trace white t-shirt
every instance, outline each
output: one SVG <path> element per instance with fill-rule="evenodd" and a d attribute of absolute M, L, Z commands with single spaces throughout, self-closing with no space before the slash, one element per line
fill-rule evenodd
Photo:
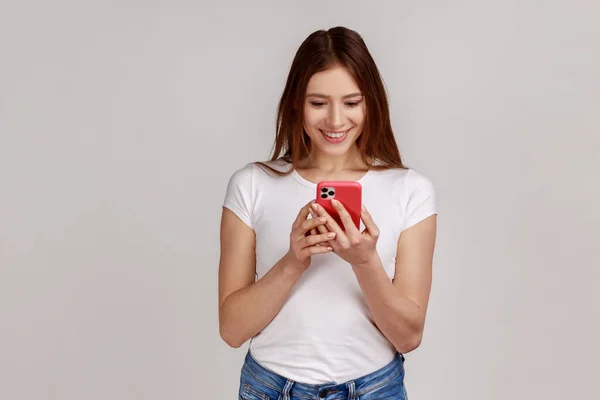
<path fill-rule="evenodd" d="M 265 329 L 250 340 L 250 350 L 254 358 L 263 366 L 280 375 L 298 382 L 317 384 L 329 382 L 343 383 L 375 371 L 392 361 L 396 350 L 375 325 L 351 266 L 334 253 L 311 256 L 311 264 L 294 286 L 280 311 Z M 256 233 L 256 273 L 259 280 L 289 251 L 289 236 L 293 222 L 302 207 L 316 196 L 316 184 L 304 179 L 295 171 L 283 178 L 267 172 L 257 165 L 249 164 L 234 173 L 229 181 L 223 206 L 231 210 Z M 358 181 L 363 187 L 363 203 L 370 212 L 380 231 L 377 250 L 389 279 L 394 277 L 398 238 L 401 232 L 436 212 L 434 188 L 429 180 L 412 169 L 392 169 L 383 171 L 370 170 Z M 268 163 L 279 170 L 287 170 L 290 165 L 282 161 Z"/>

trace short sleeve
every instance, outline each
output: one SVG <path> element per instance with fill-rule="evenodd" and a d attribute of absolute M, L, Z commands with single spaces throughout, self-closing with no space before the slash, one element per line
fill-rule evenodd
<path fill-rule="evenodd" d="M 408 172 L 405 180 L 407 199 L 405 213 L 404 229 L 408 229 L 419 222 L 432 215 L 437 214 L 435 190 L 431 181 L 427 178 L 411 169 Z"/>
<path fill-rule="evenodd" d="M 252 212 L 253 198 L 252 194 L 253 184 L 253 164 L 248 164 L 243 168 L 236 171 L 230 178 L 227 187 L 223 207 L 230 209 L 233 212 L 247 225 L 251 228 L 253 228 L 252 217 Z"/>

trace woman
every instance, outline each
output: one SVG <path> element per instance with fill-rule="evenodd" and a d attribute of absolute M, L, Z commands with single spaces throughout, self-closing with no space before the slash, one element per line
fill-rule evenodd
<path fill-rule="evenodd" d="M 356 32 L 342 27 L 327 30 L 314 32 L 302 43 L 294 59 L 279 106 L 274 153 L 269 162 L 248 164 L 234 173 L 227 186 L 221 224 L 221 256 L 219 270 L 219 316 L 221 336 L 226 343 L 236 348 L 251 340 L 241 374 L 239 395 L 241 399 L 405 399 L 403 354 L 420 346 L 429 296 L 437 217 L 433 187 L 428 179 L 403 165 L 391 127 L 385 90 L 377 68 L 364 42 Z M 363 191 L 362 232 L 354 226 L 342 204 L 335 206 L 345 226 L 341 228 L 323 208 L 314 204 L 317 183 L 326 180 L 359 181 Z"/>

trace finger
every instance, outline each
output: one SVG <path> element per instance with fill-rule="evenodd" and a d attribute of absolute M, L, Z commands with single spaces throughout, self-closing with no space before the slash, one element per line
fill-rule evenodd
<path fill-rule="evenodd" d="M 324 234 L 333 234 L 333 236 L 328 240 L 327 244 L 328 246 L 332 246 L 333 244 L 333 239 L 335 239 L 335 232 L 330 232 L 327 228 L 325 224 L 320 225 L 314 229 L 318 230 L 315 234 L 315 235 Z M 318 246 L 323 244 L 317 244 L 317 246 Z"/>
<path fill-rule="evenodd" d="M 362 219 L 365 226 L 365 230 L 362 232 L 368 232 L 371 236 L 376 237 L 380 236 L 379 235 L 379 229 L 373 220 L 372 217 L 364 205 L 362 206 L 361 219 Z"/>
<path fill-rule="evenodd" d="M 316 235 L 320 234 L 319 233 L 317 229 L 318 228 L 312 228 L 303 235 L 306 237 Z"/>
<path fill-rule="evenodd" d="M 311 204 L 315 202 L 312 199 L 311 201 L 301 208 L 292 226 L 295 228 L 299 226 L 303 221 L 307 219 L 309 213 L 311 208 Z"/>
<path fill-rule="evenodd" d="M 327 224 L 322 224 L 324 225 L 320 225 L 315 229 L 318 229 L 319 233 L 325 233 L 329 232 L 329 230 L 326 225 Z"/>
<path fill-rule="evenodd" d="M 329 231 L 324 223 L 323 225 L 319 225 L 316 229 L 321 233 L 325 233 L 329 232 Z M 311 207 L 310 214 L 313 218 L 317 218 L 319 216 L 315 214 L 315 211 L 313 211 L 313 207 Z"/>
<path fill-rule="evenodd" d="M 313 255 L 318 254 L 328 253 L 334 250 L 331 246 L 311 246 L 305 248 L 300 251 L 300 257 L 304 259 Z"/>
<path fill-rule="evenodd" d="M 307 232 L 314 228 L 316 228 L 320 225 L 326 224 L 327 220 L 325 217 L 316 217 L 318 218 L 314 218 L 308 219 L 301 223 L 300 227 L 298 227 L 299 231 L 298 237 L 299 236 L 305 236 Z"/>
<path fill-rule="evenodd" d="M 329 214 L 324 208 L 319 205 L 315 203 L 312 206 L 317 213 L 320 217 L 326 217 L 327 221 L 326 225 L 329 231 L 336 233 L 336 240 L 343 244 L 347 242 L 347 238 L 344 232 L 333 218 Z"/>
<path fill-rule="evenodd" d="M 317 235 L 319 233 L 317 229 L 318 228 L 311 228 L 309 232 L 309 233 L 306 234 L 306 236 L 311 235 Z M 312 211 L 312 207 L 310 208 L 309 209 L 309 214 L 311 218 L 315 218 L 315 216 Z"/>
<path fill-rule="evenodd" d="M 326 242 L 335 238 L 336 234 L 333 232 L 329 232 L 329 233 L 307 236 L 300 240 L 299 244 L 301 248 L 312 246 Z"/>
<path fill-rule="evenodd" d="M 359 232 L 350 215 L 345 208 L 342 203 L 337 200 L 333 199 L 332 204 L 338 213 L 347 233 L 351 235 L 352 234 L 358 234 Z"/>

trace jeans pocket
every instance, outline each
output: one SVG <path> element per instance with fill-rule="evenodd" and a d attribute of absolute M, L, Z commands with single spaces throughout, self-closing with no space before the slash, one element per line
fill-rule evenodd
<path fill-rule="evenodd" d="M 240 397 L 244 400 L 273 400 L 273 399 L 266 395 L 266 394 L 255 388 L 254 388 L 247 383 L 243 383 L 242 385 Z"/>
<path fill-rule="evenodd" d="M 398 374 L 388 381 L 380 385 L 376 385 L 372 388 L 370 388 L 365 391 L 361 391 L 357 393 L 357 400 L 384 400 L 382 399 L 391 400 L 407 400 L 406 390 L 404 384 L 404 374 L 402 370 Z"/>

